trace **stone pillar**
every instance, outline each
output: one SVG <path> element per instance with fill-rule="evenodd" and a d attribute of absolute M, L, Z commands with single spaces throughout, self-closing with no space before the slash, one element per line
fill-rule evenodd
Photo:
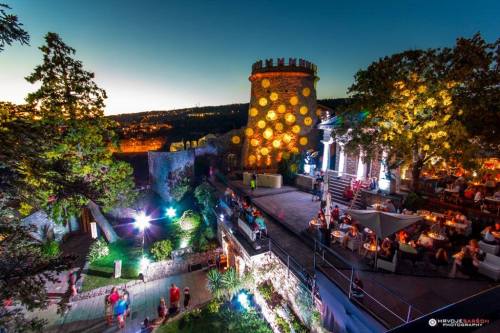
<path fill-rule="evenodd" d="M 330 146 L 333 142 L 333 138 L 331 136 L 331 130 L 323 130 L 323 140 L 321 141 L 323 144 L 323 154 L 322 165 L 321 170 L 325 172 L 326 172 L 329 167 L 330 163 Z"/>
<path fill-rule="evenodd" d="M 343 144 L 340 144 L 339 142 L 339 159 L 338 172 L 338 176 L 341 176 L 344 171 L 345 163 L 345 154 Z"/>

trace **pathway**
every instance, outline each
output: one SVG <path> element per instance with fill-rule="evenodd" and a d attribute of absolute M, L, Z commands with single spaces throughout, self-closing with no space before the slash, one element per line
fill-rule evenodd
<path fill-rule="evenodd" d="M 141 331 L 141 324 L 146 317 L 153 319 L 157 317 L 157 308 L 160 297 L 164 297 L 168 303 L 168 293 L 171 283 L 175 283 L 181 290 L 186 286 L 190 287 L 191 295 L 191 306 L 202 304 L 210 300 L 211 296 L 206 287 L 207 281 L 205 271 L 197 271 L 195 272 L 172 276 L 166 278 L 137 285 L 129 288 L 132 303 L 131 308 L 131 316 L 127 321 L 125 329 L 119 330 L 116 324 L 111 327 L 106 326 L 104 315 L 104 297 L 100 296 L 82 300 L 72 303 L 72 309 L 62 317 L 56 314 L 56 305 L 52 305 L 46 310 L 34 313 L 37 317 L 45 319 L 49 322 L 44 332 L 59 333 L 93 332 L 106 333 L 116 332 L 125 333 L 133 333 Z"/>

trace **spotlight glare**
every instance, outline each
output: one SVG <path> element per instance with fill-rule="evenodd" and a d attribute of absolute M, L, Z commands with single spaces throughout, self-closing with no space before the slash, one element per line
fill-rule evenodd
<path fill-rule="evenodd" d="M 174 218 L 176 215 L 176 209 L 172 207 L 168 207 L 170 208 L 167 208 L 166 213 L 167 217 L 172 218 Z"/>
<path fill-rule="evenodd" d="M 138 229 L 142 231 L 149 227 L 151 218 L 148 216 L 143 212 L 140 212 L 136 215 L 135 220 L 135 224 Z"/>

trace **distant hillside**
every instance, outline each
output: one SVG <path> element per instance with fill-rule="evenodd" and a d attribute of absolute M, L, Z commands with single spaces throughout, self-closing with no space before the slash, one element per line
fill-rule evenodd
<path fill-rule="evenodd" d="M 183 140 L 193 140 L 210 133 L 224 133 L 234 129 L 240 128 L 246 125 L 248 116 L 248 103 L 242 104 L 233 104 L 217 106 L 210 106 L 189 108 L 172 110 L 164 111 L 166 110 L 151 111 L 128 114 L 113 115 L 108 117 L 119 123 L 118 134 L 123 138 L 147 138 L 161 136 L 169 137 L 169 141 Z M 342 98 L 338 99 L 328 99 L 318 100 L 318 103 L 334 110 L 341 105 L 346 103 L 347 99 Z"/>

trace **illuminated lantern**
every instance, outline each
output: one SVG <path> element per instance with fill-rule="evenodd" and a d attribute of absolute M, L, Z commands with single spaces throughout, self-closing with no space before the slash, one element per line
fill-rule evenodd
<path fill-rule="evenodd" d="M 241 141 L 240 137 L 238 136 L 233 136 L 231 140 L 233 144 L 239 144 Z"/>
<path fill-rule="evenodd" d="M 255 147 L 259 145 L 259 140 L 257 139 L 252 139 L 250 143 L 251 145 Z"/>
<path fill-rule="evenodd" d="M 263 137 L 268 140 L 272 138 L 273 134 L 273 130 L 270 128 L 266 128 L 266 129 L 263 134 Z"/>
<path fill-rule="evenodd" d="M 305 117 L 304 119 L 304 123 L 306 126 L 310 126 L 313 122 L 312 118 L 310 117 Z"/>
<path fill-rule="evenodd" d="M 266 163 L 267 166 L 270 166 L 272 162 L 271 159 L 271 157 L 269 156 L 267 156 Z"/>
<path fill-rule="evenodd" d="M 257 116 L 258 114 L 259 113 L 257 108 L 251 108 L 250 111 L 250 116 L 253 117 Z"/>
<path fill-rule="evenodd" d="M 301 106 L 299 110 L 300 114 L 305 115 L 308 113 L 308 109 L 307 106 Z"/>
<path fill-rule="evenodd" d="M 297 134 L 299 133 L 301 129 L 299 125 L 294 125 L 292 128 L 292 132 L 296 134 Z"/>
<path fill-rule="evenodd" d="M 290 124 L 294 123 L 296 119 L 295 115 L 291 113 L 287 113 L 285 116 L 285 121 L 289 124 Z"/>
<path fill-rule="evenodd" d="M 298 104 L 298 97 L 296 96 L 292 96 L 289 101 L 290 104 L 293 105 L 293 106 Z"/>
<path fill-rule="evenodd" d="M 278 109 L 277 109 L 279 113 L 285 113 L 286 111 L 286 106 L 284 104 L 280 104 L 278 107 Z"/>
<path fill-rule="evenodd" d="M 301 137 L 299 140 L 299 144 L 303 146 L 307 145 L 308 141 L 307 137 Z"/>
<path fill-rule="evenodd" d="M 299 151 L 297 147 L 292 147 L 290 151 L 293 153 L 298 153 Z"/>
<path fill-rule="evenodd" d="M 250 136 L 249 137 L 253 135 L 254 134 L 254 130 L 251 128 L 246 128 L 245 131 L 246 136 Z"/>
<path fill-rule="evenodd" d="M 259 105 L 262 106 L 266 106 L 268 102 L 266 98 L 265 97 L 261 97 L 259 100 Z"/>
<path fill-rule="evenodd" d="M 282 123 L 278 122 L 277 124 L 276 122 L 275 129 L 278 131 L 282 131 L 284 127 Z"/>
<path fill-rule="evenodd" d="M 256 160 L 256 157 L 254 155 L 250 155 L 248 158 L 248 160 L 250 164 L 254 164 Z"/>
<path fill-rule="evenodd" d="M 279 140 L 274 140 L 273 143 L 272 142 L 274 148 L 280 148 L 281 144 L 281 141 Z"/>
<path fill-rule="evenodd" d="M 276 101 L 278 98 L 278 94 L 276 92 L 272 92 L 270 95 L 270 97 L 269 97 L 271 101 Z"/>
<path fill-rule="evenodd" d="M 291 141 L 292 137 L 290 134 L 286 133 L 283 136 L 283 140 L 285 143 L 289 143 Z"/>
<path fill-rule="evenodd" d="M 311 92 L 310 88 L 306 87 L 302 89 L 302 95 L 306 97 L 308 97 L 309 96 Z"/>
<path fill-rule="evenodd" d="M 321 111 L 322 110 L 318 109 L 316 110 L 316 114 L 318 117 L 321 116 Z"/>
<path fill-rule="evenodd" d="M 269 110 L 266 116 L 267 120 L 273 121 L 276 120 L 277 116 L 276 112 L 274 110 L 270 110 L 270 112 Z"/>
<path fill-rule="evenodd" d="M 265 156 L 269 154 L 269 152 L 268 148 L 265 147 L 260 150 L 260 151 L 263 156 Z"/>
<path fill-rule="evenodd" d="M 267 123 L 263 120 L 259 120 L 257 124 L 258 127 L 262 129 L 265 128 L 266 124 Z"/>
<path fill-rule="evenodd" d="M 268 88 L 270 85 L 270 81 L 267 79 L 263 79 L 261 83 L 262 87 L 264 88 Z"/>

